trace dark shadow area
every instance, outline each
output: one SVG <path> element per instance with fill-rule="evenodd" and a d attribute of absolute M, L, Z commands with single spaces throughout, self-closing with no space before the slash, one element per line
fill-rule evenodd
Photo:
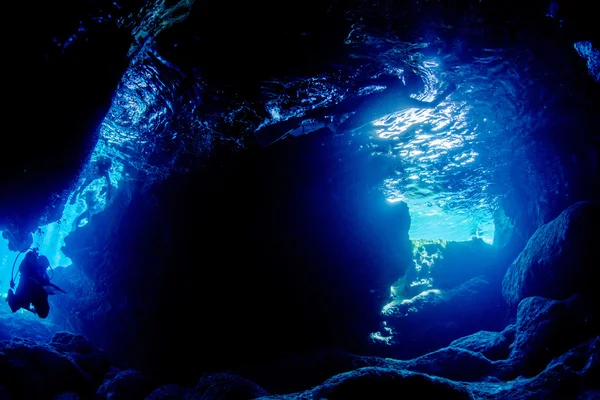
<path fill-rule="evenodd" d="M 119 360 L 131 363 L 172 380 L 195 379 L 203 371 L 222 369 L 243 361 L 269 360 L 316 346 L 334 345 L 357 351 L 366 348 L 368 334 L 378 325 L 378 313 L 389 292 L 389 285 L 410 261 L 407 208 L 403 204 L 389 205 L 374 185 L 388 167 L 366 153 L 340 154 L 335 137 L 314 135 L 297 141 L 230 157 L 223 166 L 217 165 L 197 173 L 173 178 L 144 195 L 134 195 L 123 219 L 111 208 L 94 216 L 90 225 L 77 230 L 66 239 L 65 253 L 90 276 L 96 279 L 96 288 L 109 309 L 105 317 L 97 320 L 83 318 L 82 330 Z M 177 363 L 183 358 L 195 361 L 192 367 Z M 102 254 L 107 245 L 111 253 Z M 128 312 L 117 312 L 123 306 Z"/>

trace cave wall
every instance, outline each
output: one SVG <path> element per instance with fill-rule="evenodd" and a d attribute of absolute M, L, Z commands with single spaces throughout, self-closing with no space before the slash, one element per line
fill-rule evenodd
<path fill-rule="evenodd" d="M 72 37 L 70 45 L 58 46 L 59 41 L 69 42 L 65 31 L 78 23 L 77 11 L 53 5 L 48 9 L 28 6 L 27 12 L 21 10 L 29 19 L 27 25 L 34 31 L 27 34 L 27 44 L 20 40 L 8 40 L 5 57 L 11 59 L 4 76 L 10 76 L 5 85 L 7 102 L 6 118 L 19 121 L 20 128 L 9 132 L 10 145 L 1 146 L 0 167 L 3 192 L 7 194 L 0 199 L 0 230 L 9 229 L 12 233 L 7 236 L 11 250 L 21 251 L 25 240 L 38 226 L 40 222 L 57 220 L 60 216 L 63 194 L 75 179 L 82 165 L 88 158 L 97 138 L 97 130 L 110 106 L 113 93 L 129 63 L 127 52 L 131 43 L 130 33 L 111 24 L 107 26 L 89 26 Z M 42 38 L 55 35 L 54 44 L 50 38 L 33 42 L 29 39 L 37 34 Z"/>
<path fill-rule="evenodd" d="M 505 155 L 510 161 L 497 170 L 496 181 L 508 189 L 500 198 L 498 204 L 501 211 L 495 214 L 496 232 L 500 235 L 496 243 L 506 248 L 515 258 L 536 229 L 554 219 L 566 208 L 579 201 L 598 201 L 600 194 L 600 120 L 596 112 L 600 95 L 600 87 L 590 75 L 585 60 L 578 55 L 573 46 L 570 32 L 547 28 L 536 36 L 524 39 L 531 42 L 530 51 L 534 58 L 527 69 L 520 70 L 521 82 L 527 89 L 523 100 L 527 111 L 526 131 L 515 133 L 506 137 L 505 149 L 511 153 Z M 540 34 L 546 35 L 542 41 Z M 550 63 L 554 68 L 548 70 Z"/>
<path fill-rule="evenodd" d="M 70 1 L 27 3 L 13 2 L 6 4 L 6 14 L 20 18 L 23 23 L 5 26 L 6 44 L 3 48 L 4 56 L 8 61 L 3 71 L 5 77 L 4 94 L 7 101 L 3 110 L 5 119 L 15 121 L 15 127 L 7 131 L 7 143 L 0 147 L 0 178 L 3 194 L 0 198 L 0 227 L 11 251 L 19 251 L 31 245 L 31 235 L 38 227 L 59 219 L 67 197 L 83 166 L 87 162 L 98 139 L 98 130 L 111 105 L 115 90 L 136 53 L 147 41 L 185 18 L 193 1 L 153 2 L 133 0 L 123 4 L 111 1 L 99 0 L 74 2 Z"/>

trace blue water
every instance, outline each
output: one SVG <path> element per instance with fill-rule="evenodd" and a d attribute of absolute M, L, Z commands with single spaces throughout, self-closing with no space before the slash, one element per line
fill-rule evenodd
<path fill-rule="evenodd" d="M 482 143 L 495 127 L 486 117 L 479 121 L 479 111 L 464 100 L 470 88 L 463 84 L 435 109 L 407 109 L 375 121 L 369 134 L 371 147 L 376 149 L 375 153 L 384 154 L 397 165 L 397 173 L 383 182 L 389 201 L 404 201 L 409 205 L 412 221 L 409 233 L 412 239 L 438 239 L 450 241 L 467 241 L 474 237 L 480 238 L 489 243 L 493 243 L 494 233 L 493 212 L 495 197 L 488 193 L 493 166 L 484 164 L 479 153 Z M 421 67 L 424 72 L 426 90 L 414 97 L 426 101 L 431 101 L 440 93 L 438 75 L 444 72 L 437 58 L 423 59 Z"/>

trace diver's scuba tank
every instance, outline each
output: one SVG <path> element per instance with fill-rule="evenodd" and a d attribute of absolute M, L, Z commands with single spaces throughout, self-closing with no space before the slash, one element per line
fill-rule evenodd
<path fill-rule="evenodd" d="M 20 251 L 17 255 L 13 264 L 12 268 L 10 284 L 10 288 L 13 289 L 15 288 L 15 280 L 14 282 L 15 276 L 14 271 L 17 261 L 21 254 L 29 250 L 33 251 L 35 253 L 36 257 L 36 259 L 39 255 L 39 250 L 36 246 L 32 248 L 27 248 Z"/>

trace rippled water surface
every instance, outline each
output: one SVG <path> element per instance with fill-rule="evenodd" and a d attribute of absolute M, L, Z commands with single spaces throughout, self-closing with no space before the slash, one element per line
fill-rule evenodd
<path fill-rule="evenodd" d="M 438 239 L 460 241 L 478 237 L 490 243 L 494 236 L 493 212 L 498 195 L 503 190 L 497 181 L 511 153 L 512 136 L 525 128 L 526 119 L 519 99 L 522 95 L 518 77 L 505 51 L 488 49 L 484 50 L 481 57 L 472 59 L 469 64 L 462 64 L 449 55 L 428 56 L 428 46 L 399 44 L 388 52 L 387 70 L 391 71 L 409 68 L 417 72 L 425 84 L 424 90 L 411 96 L 423 101 L 433 101 L 451 84 L 457 88 L 434 109 L 408 108 L 385 116 L 349 136 L 361 144 L 361 150 L 371 152 L 373 156 L 386 158 L 394 167 L 395 173 L 380 183 L 390 202 L 403 201 L 408 202 L 412 220 L 410 236 L 416 239 Z M 314 84 L 306 109 L 315 108 L 328 101 L 337 88 Z M 284 119 L 291 115 L 302 115 L 302 110 L 298 111 L 298 106 L 286 108 L 280 95 L 270 102 L 270 115 L 276 119 Z M 292 81 L 289 86 L 308 92 L 301 84 Z"/>
<path fill-rule="evenodd" d="M 498 165 L 503 164 L 496 146 L 503 146 L 496 139 L 506 133 L 506 127 L 513 123 L 517 113 L 509 93 L 504 92 L 511 86 L 510 76 L 501 73 L 506 67 L 503 63 L 501 54 L 493 54 L 485 59 L 476 60 L 472 65 L 456 68 L 460 72 L 449 79 L 457 81 L 457 90 L 452 93 L 435 109 L 414 109 L 403 110 L 375 122 L 368 133 L 374 152 L 388 157 L 397 165 L 396 174 L 383 182 L 389 201 L 404 201 L 408 203 L 412 220 L 410 236 L 417 239 L 467 240 L 475 236 L 492 243 L 494 234 L 493 212 L 497 193 L 490 192 Z M 438 77 L 444 74 L 443 65 L 437 58 L 423 60 L 421 68 L 427 89 L 434 94 L 441 81 Z M 427 100 L 427 91 L 416 96 Z"/>

